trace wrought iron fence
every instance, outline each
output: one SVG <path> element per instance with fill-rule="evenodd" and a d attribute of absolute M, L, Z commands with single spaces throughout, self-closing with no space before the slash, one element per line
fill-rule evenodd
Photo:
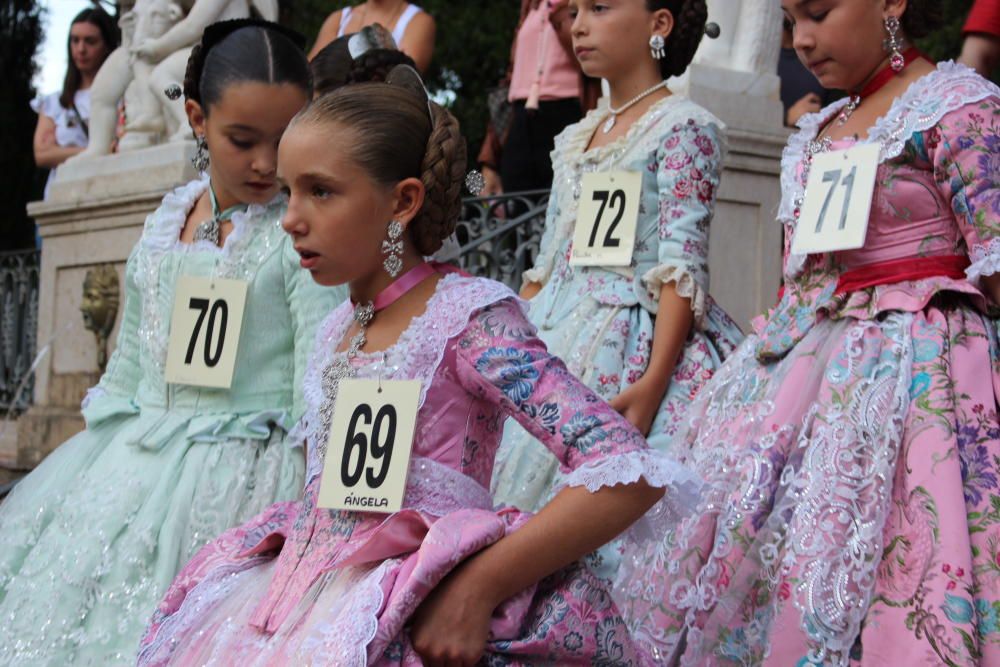
<path fill-rule="evenodd" d="M 39 265 L 40 253 L 36 250 L 0 253 L 0 414 L 24 411 L 31 403 L 33 380 L 29 375 L 36 349 L 39 289 Z"/>
<path fill-rule="evenodd" d="M 457 225 L 455 237 L 457 242 L 439 253 L 439 260 L 453 263 L 472 274 L 491 278 L 505 283 L 515 290 L 520 289 L 521 273 L 532 266 L 540 243 L 550 191 L 538 190 L 511 193 L 492 197 L 475 197 L 464 200 L 463 212 Z"/>

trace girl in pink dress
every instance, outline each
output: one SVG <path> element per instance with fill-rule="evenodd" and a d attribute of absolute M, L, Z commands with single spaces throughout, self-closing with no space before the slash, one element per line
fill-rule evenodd
<path fill-rule="evenodd" d="M 699 508 L 652 549 L 635 554 L 625 609 L 663 650 L 692 665 L 999 665 L 1000 657 L 1000 427 L 997 416 L 1000 369 L 996 309 L 1000 301 L 1000 90 L 968 69 L 948 62 L 935 66 L 907 47 L 935 24 L 936 2 L 837 0 L 809 3 L 781 0 L 798 55 L 826 87 L 855 91 L 851 97 L 802 119 L 783 156 L 780 219 L 787 233 L 783 293 L 773 310 L 754 324 L 754 332 L 699 393 L 674 452 L 704 476 L 707 487 Z M 877 146 L 875 185 L 863 248 L 802 255 L 790 252 L 797 234 L 806 234 L 803 203 L 810 167 L 823 153 L 861 146 Z"/>
<path fill-rule="evenodd" d="M 317 99 L 291 126 L 279 149 L 280 175 L 291 193 L 284 222 L 306 267 L 321 284 L 349 284 L 353 299 L 333 311 L 320 328 L 304 387 L 309 409 L 298 430 L 309 451 L 304 500 L 279 504 L 206 546 L 177 577 L 155 615 L 142 643 L 139 664 L 339 665 L 473 665 L 485 655 L 492 665 L 540 661 L 558 664 L 650 664 L 655 658 L 633 641 L 607 588 L 575 560 L 625 529 L 658 502 L 643 528 L 648 536 L 652 519 L 673 520 L 695 501 L 699 482 L 682 466 L 649 449 L 640 434 L 545 350 L 512 292 L 500 284 L 422 262 L 454 230 L 466 149 L 454 117 L 428 100 L 412 68 L 390 74 L 410 81 L 409 90 L 398 83 L 352 85 Z M 391 514 L 318 508 L 326 442 L 343 377 L 388 381 L 416 378 L 422 386 L 403 509 Z M 505 417 L 511 416 L 553 450 L 567 474 L 566 488 L 535 517 L 515 510 L 493 511 L 488 485 Z"/>

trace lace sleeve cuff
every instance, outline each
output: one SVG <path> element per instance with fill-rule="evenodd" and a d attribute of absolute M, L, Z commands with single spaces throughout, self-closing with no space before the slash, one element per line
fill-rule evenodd
<path fill-rule="evenodd" d="M 537 264 L 536 266 L 523 272 L 522 277 L 523 282 L 533 282 L 543 284 L 548 277 L 548 272 L 539 266 Z"/>
<path fill-rule="evenodd" d="M 581 466 L 565 476 L 561 487 L 583 486 L 593 493 L 604 487 L 632 484 L 641 478 L 654 487 L 668 489 L 664 500 L 671 499 L 680 503 L 676 509 L 691 507 L 700 495 L 701 479 L 690 469 L 671 458 L 655 450 L 645 449 L 610 456 Z"/>
<path fill-rule="evenodd" d="M 982 277 L 1000 273 L 1000 237 L 991 239 L 987 243 L 976 244 L 971 248 L 970 257 L 972 264 L 966 270 L 966 276 L 971 283 L 977 285 Z"/>
<path fill-rule="evenodd" d="M 675 283 L 678 296 L 691 299 L 691 305 L 694 316 L 695 326 L 701 328 L 706 310 L 706 291 L 696 280 L 693 274 L 681 267 L 666 265 L 660 265 L 649 270 L 642 276 L 642 281 L 652 298 L 656 299 L 663 285 L 671 282 Z"/>

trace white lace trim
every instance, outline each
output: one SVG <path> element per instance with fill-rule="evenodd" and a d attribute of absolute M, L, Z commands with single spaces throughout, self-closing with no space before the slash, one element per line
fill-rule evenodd
<path fill-rule="evenodd" d="M 974 244 L 969 253 L 973 264 L 966 269 L 966 276 L 971 283 L 978 285 L 981 278 L 985 276 L 990 276 L 1000 272 L 1000 237 L 991 238 L 988 242 Z"/>
<path fill-rule="evenodd" d="M 488 490 L 470 477 L 430 458 L 414 456 L 410 462 L 403 508 L 417 510 L 434 516 L 441 517 L 459 510 L 472 508 L 489 510 L 493 508 L 492 496 Z"/>
<path fill-rule="evenodd" d="M 390 567 L 398 565 L 399 559 L 387 559 L 363 579 L 350 594 L 353 603 L 340 611 L 331 634 L 343 647 L 343 657 L 349 658 L 346 667 L 365 667 L 368 663 L 368 646 L 376 637 L 378 630 L 378 612 L 383 607 L 384 595 L 381 584 Z"/>
<path fill-rule="evenodd" d="M 684 268 L 676 266 L 660 265 L 649 270 L 642 277 L 642 281 L 648 291 L 651 298 L 657 300 L 662 286 L 673 281 L 678 295 L 691 300 L 691 305 L 694 316 L 694 325 L 700 329 L 704 320 L 706 309 L 707 292 L 696 280 L 693 274 Z"/>
<path fill-rule="evenodd" d="M 522 273 L 522 282 L 532 282 L 542 284 L 544 284 L 549 275 L 549 271 L 539 266 L 527 270 Z"/>
<path fill-rule="evenodd" d="M 697 500 L 702 483 L 700 477 L 692 470 L 657 450 L 646 449 L 609 456 L 580 466 L 567 475 L 560 484 L 560 488 L 575 486 L 584 486 L 592 493 L 605 487 L 632 484 L 642 478 L 650 485 L 657 488 L 668 488 L 668 494 L 673 491 Z"/>
<path fill-rule="evenodd" d="M 1000 97 L 1000 88 L 981 77 L 968 67 L 952 62 L 942 62 L 932 71 L 911 84 L 903 94 L 894 100 L 888 112 L 877 120 L 870 129 L 867 137 L 857 144 L 881 143 L 880 164 L 898 157 L 913 134 L 927 130 L 938 124 L 944 116 L 964 106 L 992 96 Z M 843 98 L 818 113 L 804 115 L 799 122 L 800 131 L 792 136 L 783 153 L 781 171 L 782 200 L 780 204 L 777 219 L 794 231 L 795 223 L 794 210 L 804 196 L 805 186 L 798 178 L 798 168 L 805 158 L 808 146 L 816 137 L 821 127 L 848 102 Z M 785 275 L 793 278 L 801 273 L 807 257 L 789 254 Z"/>

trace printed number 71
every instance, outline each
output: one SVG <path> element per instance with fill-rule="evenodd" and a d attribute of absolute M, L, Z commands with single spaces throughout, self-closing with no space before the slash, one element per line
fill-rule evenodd
<path fill-rule="evenodd" d="M 857 166 L 853 166 L 847 176 L 841 180 L 842 170 L 838 169 L 825 172 L 821 182 L 825 183 L 832 182 L 832 185 L 828 191 L 818 218 L 815 230 L 815 233 L 820 234 L 834 192 L 838 186 L 842 183 L 845 189 L 844 198 L 844 202 L 842 207 L 838 230 L 845 230 L 851 196 L 857 170 Z"/>

